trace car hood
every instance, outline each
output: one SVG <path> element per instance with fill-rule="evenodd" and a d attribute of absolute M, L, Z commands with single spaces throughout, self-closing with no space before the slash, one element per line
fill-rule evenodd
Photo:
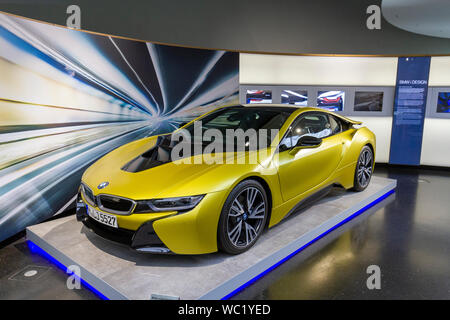
<path fill-rule="evenodd" d="M 137 200 L 141 200 L 154 198 L 171 197 L 204 194 L 224 190 L 240 177 L 257 169 L 260 165 L 259 163 L 249 164 L 245 160 L 245 164 L 218 164 L 196 163 L 197 156 L 166 163 L 138 172 L 128 172 L 122 169 L 128 163 L 138 156 L 155 146 L 157 137 L 152 137 L 136 141 L 114 150 L 100 159 L 87 169 L 82 178 L 83 183 L 87 184 L 96 195 L 101 193 L 110 194 Z M 217 154 L 225 159 L 234 158 L 235 163 L 240 158 L 249 156 L 249 152 L 233 152 Z M 98 185 L 104 182 L 110 183 L 103 189 L 98 189 Z M 182 163 L 189 160 L 191 163 Z"/>

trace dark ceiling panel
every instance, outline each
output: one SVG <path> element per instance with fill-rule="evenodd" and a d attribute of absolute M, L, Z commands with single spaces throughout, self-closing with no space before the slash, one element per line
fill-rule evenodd
<path fill-rule="evenodd" d="M 82 19 L 82 29 L 144 40 L 188 46 L 245 51 L 306 54 L 350 54 L 373 55 L 415 55 L 450 54 L 450 39 L 439 38 L 416 34 L 398 28 L 383 19 L 381 25 L 381 30 L 370 30 L 366 27 L 367 7 L 374 4 L 381 6 L 381 0 L 348 0 L 344 1 L 326 0 L 303 1 L 299 0 L 251 0 L 247 1 L 237 0 L 216 1 L 212 0 L 173 0 L 167 1 L 157 0 L 135 1 L 109 0 L 32 0 L 10 1 L 0 0 L 0 10 L 23 16 L 58 24 L 65 25 L 67 5 L 77 4 L 81 7 Z"/>

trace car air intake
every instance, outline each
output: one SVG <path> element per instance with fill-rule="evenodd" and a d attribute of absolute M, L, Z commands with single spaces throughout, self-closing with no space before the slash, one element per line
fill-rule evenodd
<path fill-rule="evenodd" d="M 159 136 L 154 146 L 145 152 L 124 165 L 121 169 L 127 172 L 132 172 L 134 173 L 146 170 L 155 167 L 162 165 L 171 161 L 170 157 L 171 145 L 171 136 L 163 135 L 165 136 Z"/>
<path fill-rule="evenodd" d="M 119 214 L 130 214 L 135 204 L 134 201 L 114 196 L 104 195 L 100 195 L 97 197 L 98 201 L 99 208 L 107 212 L 109 212 Z"/>

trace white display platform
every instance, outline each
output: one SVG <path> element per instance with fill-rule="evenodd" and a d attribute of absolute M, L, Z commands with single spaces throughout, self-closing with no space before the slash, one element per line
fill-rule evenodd
<path fill-rule="evenodd" d="M 85 227 L 72 216 L 54 220 L 27 228 L 27 237 L 31 247 L 38 252 L 45 253 L 64 266 L 76 265 L 80 267 L 82 280 L 109 299 L 222 299 L 230 296 L 323 236 L 382 200 L 392 193 L 396 187 L 396 180 L 374 176 L 368 188 L 362 192 L 345 191 L 337 188 L 313 205 L 289 217 L 263 234 L 254 247 L 240 255 L 232 256 L 221 253 L 194 256 L 158 255 L 138 253 L 125 246 L 100 238 Z"/>

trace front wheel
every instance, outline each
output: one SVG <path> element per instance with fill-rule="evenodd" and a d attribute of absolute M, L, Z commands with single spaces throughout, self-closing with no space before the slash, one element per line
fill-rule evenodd
<path fill-rule="evenodd" d="M 231 254 L 238 254 L 247 250 L 253 246 L 263 231 L 267 219 L 269 207 L 266 192 L 260 183 L 254 180 L 245 180 L 237 185 L 230 193 L 223 207 L 219 221 L 218 232 L 218 240 L 220 248 L 224 251 Z"/>
<path fill-rule="evenodd" d="M 374 159 L 372 149 L 368 146 L 364 146 L 362 149 L 356 165 L 354 180 L 354 185 L 353 190 L 358 191 L 362 191 L 366 189 L 370 182 L 373 170 Z"/>

